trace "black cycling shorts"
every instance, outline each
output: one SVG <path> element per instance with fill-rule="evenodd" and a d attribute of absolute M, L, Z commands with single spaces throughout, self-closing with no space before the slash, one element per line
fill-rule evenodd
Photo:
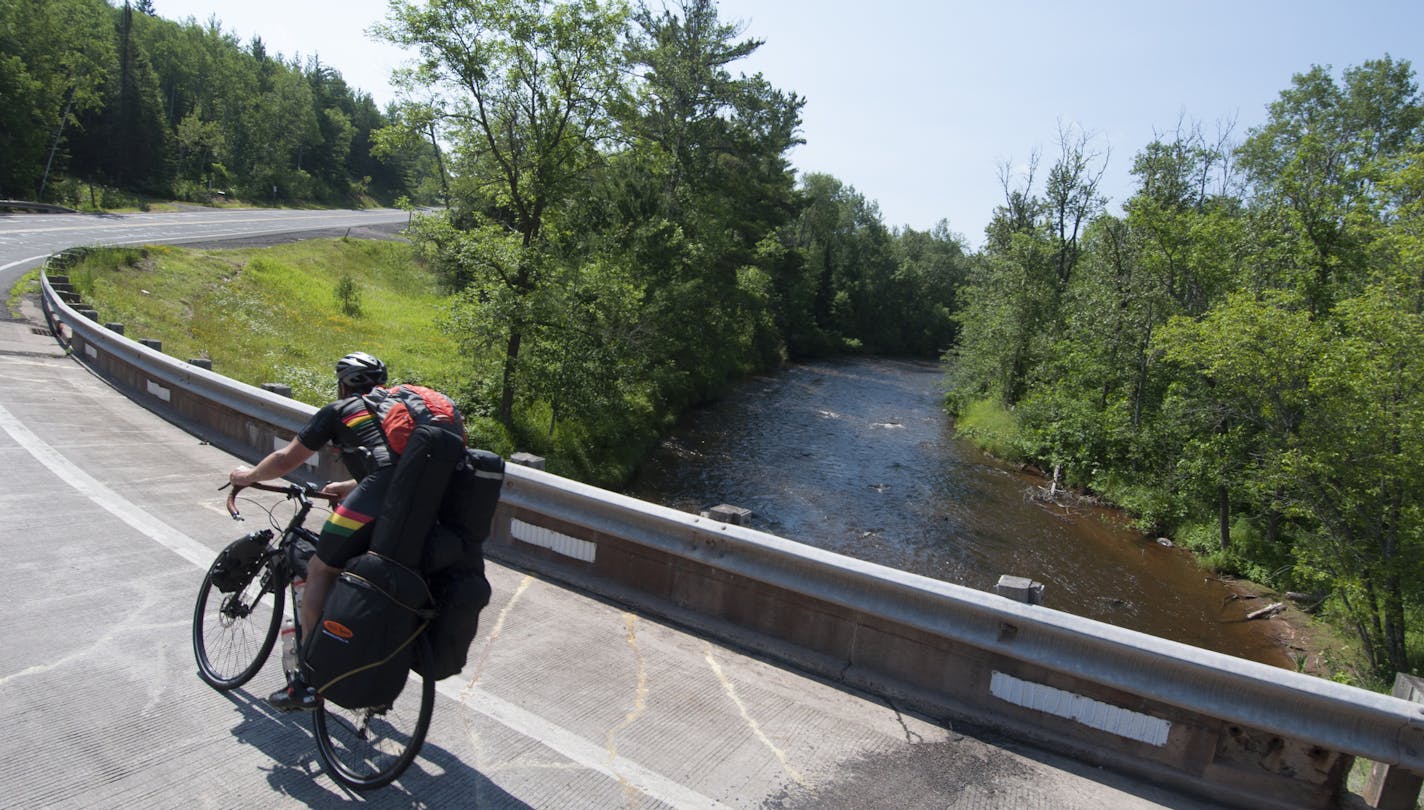
<path fill-rule="evenodd" d="M 334 510 L 321 530 L 316 554 L 325 564 L 342 569 L 350 559 L 366 552 L 369 548 L 375 522 L 380 515 L 395 467 L 389 466 L 378 470 L 362 479 L 357 486 Z"/>

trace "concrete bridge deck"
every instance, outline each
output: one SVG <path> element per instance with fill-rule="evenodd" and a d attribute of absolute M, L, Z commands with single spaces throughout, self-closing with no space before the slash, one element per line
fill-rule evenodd
<path fill-rule="evenodd" d="M 196 677 L 189 638 L 192 602 L 204 568 L 220 548 L 244 530 L 225 516 L 217 488 L 237 459 L 198 440 L 131 402 L 63 353 L 33 320 L 0 322 L 0 461 L 6 472 L 0 505 L 0 713 L 6 757 L 0 758 L 0 807 L 328 807 L 355 801 L 391 807 L 590 807 L 1198 808 L 1214 805 L 968 728 L 900 711 L 897 707 L 766 662 L 728 646 L 500 565 L 489 566 L 494 592 L 465 672 L 441 683 L 430 737 L 414 766 L 395 786 L 366 796 L 349 795 L 320 773 L 305 718 L 272 713 L 260 699 L 281 680 L 276 659 L 246 688 L 225 696 L 206 688 Z"/>

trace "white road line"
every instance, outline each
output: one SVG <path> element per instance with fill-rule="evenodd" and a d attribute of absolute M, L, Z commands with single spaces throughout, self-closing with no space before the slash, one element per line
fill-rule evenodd
<path fill-rule="evenodd" d="M 721 808 L 720 803 L 621 756 L 614 769 L 609 763 L 606 749 L 476 686 L 472 689 L 452 684 L 448 679 L 437 687 L 441 693 L 527 737 L 538 741 L 583 767 L 598 772 L 616 780 L 621 778 L 651 798 L 681 808 Z M 0 427 L 26 451 L 59 478 L 128 525 L 201 569 L 207 569 L 216 553 L 137 507 L 78 467 L 26 427 L 7 409 L 0 405 Z"/>
<path fill-rule="evenodd" d="M 0 273 L 18 265 L 39 260 L 51 255 L 47 253 L 11 262 L 4 265 L 0 265 Z"/>
<path fill-rule="evenodd" d="M 7 409 L 0 405 L 0 426 L 27 452 L 59 478 L 128 525 L 202 569 L 206 569 L 215 557 L 214 552 L 131 503 L 75 465 L 31 431 Z"/>
<path fill-rule="evenodd" d="M 436 687 L 441 693 L 464 702 L 466 706 L 522 734 L 539 741 L 567 758 L 617 781 L 628 784 L 650 797 L 679 808 L 724 808 L 722 804 L 687 787 L 660 775 L 633 761 L 619 756 L 615 763 L 609 763 L 608 750 L 476 686 L 472 689 L 450 683 L 450 678 Z"/>

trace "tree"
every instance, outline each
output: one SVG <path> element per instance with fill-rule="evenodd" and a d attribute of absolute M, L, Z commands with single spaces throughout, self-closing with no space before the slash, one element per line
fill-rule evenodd
<path fill-rule="evenodd" d="M 893 280 L 892 303 L 887 303 L 886 310 L 900 314 L 889 320 L 896 333 L 891 349 L 924 357 L 940 357 L 952 344 L 957 334 L 953 314 L 957 307 L 957 296 L 966 271 L 967 259 L 964 238 L 950 231 L 947 221 L 941 220 L 930 231 L 922 232 L 907 228 L 895 236 L 896 269 Z"/>
<path fill-rule="evenodd" d="M 1287 511 L 1310 521 L 1313 530 L 1302 534 L 1297 551 L 1301 574 L 1322 576 L 1333 588 L 1375 671 L 1384 674 L 1410 669 L 1406 646 L 1406 585 L 1420 582 L 1424 529 L 1424 363 L 1418 348 L 1424 344 L 1424 318 L 1416 307 L 1419 290 L 1382 282 L 1339 304 L 1334 313 L 1340 331 L 1327 352 L 1322 352 L 1311 385 L 1315 406 L 1302 427 L 1299 443 L 1281 458 L 1276 488 Z"/>
<path fill-rule="evenodd" d="M 150 17 L 135 12 L 126 4 L 114 12 L 115 40 L 117 44 L 117 65 L 107 84 L 105 103 L 83 118 L 83 135 L 75 137 L 73 169 L 76 173 L 124 188 L 141 190 L 151 193 L 166 193 L 172 186 L 171 131 L 165 120 L 158 78 L 144 48 L 145 37 L 139 30 L 156 22 Z"/>
<path fill-rule="evenodd" d="M 400 161 L 408 171 L 417 170 L 426 154 L 434 161 L 434 172 L 420 172 L 438 182 L 438 187 L 423 195 L 427 199 L 438 199 L 441 204 L 448 208 L 452 201 L 449 179 L 439 139 L 439 113 L 434 103 L 417 103 L 408 101 L 392 107 L 389 124 L 372 133 L 372 152 L 387 162 Z"/>
<path fill-rule="evenodd" d="M 1313 319 L 1304 301 L 1291 293 L 1273 292 L 1258 298 L 1249 292 L 1233 293 L 1199 320 L 1177 317 L 1161 328 L 1155 340 L 1166 359 L 1201 376 L 1186 380 L 1176 391 L 1180 410 L 1188 424 L 1178 466 L 1188 471 L 1187 478 L 1214 488 L 1222 522 L 1226 522 L 1227 499 L 1233 489 L 1261 515 L 1274 505 L 1279 482 L 1276 475 L 1282 456 L 1298 444 L 1303 426 L 1316 407 L 1310 386 L 1316 360 L 1330 343 L 1326 327 Z M 1222 547 L 1229 543 L 1228 527 L 1220 527 Z"/>
<path fill-rule="evenodd" d="M 1409 63 L 1387 57 L 1345 70 L 1341 87 L 1325 67 L 1317 66 L 1293 78 L 1292 85 L 1271 105 L 1268 123 L 1252 131 L 1241 148 L 1239 162 L 1254 186 L 1255 208 L 1278 245 L 1263 270 L 1270 274 L 1265 283 L 1301 290 L 1317 314 L 1327 313 L 1335 301 L 1357 292 L 1366 281 L 1365 251 L 1350 221 L 1377 217 L 1373 199 L 1380 178 L 1402 151 L 1418 141 L 1418 127 L 1424 119 L 1424 106 Z"/>
<path fill-rule="evenodd" d="M 646 274 L 645 320 L 649 356 L 655 359 L 661 394 L 671 402 L 695 401 L 713 395 L 730 375 L 778 363 L 785 352 L 770 311 L 776 283 L 790 257 L 771 239 L 793 214 L 793 185 L 786 154 L 799 140 L 801 98 L 773 88 L 761 75 L 732 74 L 732 66 L 762 45 L 757 39 L 742 39 L 741 27 L 721 22 L 712 0 L 682 0 L 655 12 L 645 5 L 636 12 L 627 58 L 636 76 L 634 91 L 617 109 L 630 146 L 613 166 L 610 229 L 626 235 L 619 246 Z"/>
<path fill-rule="evenodd" d="M 1014 188 L 1007 163 L 1000 171 L 1005 197 L 986 230 L 987 244 L 981 260 L 973 265 L 961 297 L 964 306 L 957 315 L 962 339 L 951 359 L 952 400 L 961 405 L 987 398 L 1010 408 L 1023 399 L 1051 359 L 1059 339 L 1069 339 L 1063 303 L 1082 255 L 1082 239 L 1087 225 L 1101 210 L 1103 200 L 1097 189 L 1107 158 L 1092 151 L 1090 136 L 1059 129 L 1059 156 L 1049 171 L 1042 195 L 1033 192 L 1038 165 L 1037 153 L 1030 159 L 1022 186 Z"/>
<path fill-rule="evenodd" d="M 0 122 L 0 144 L 8 147 L 0 164 L 0 185 L 43 200 L 51 173 L 63 165 L 62 144 L 85 113 L 103 106 L 107 83 L 115 65 L 115 44 L 109 6 L 89 0 L 21 0 L 0 4 L 0 67 L 4 67 L 0 85 L 7 90 L 0 107 L 5 119 Z"/>
<path fill-rule="evenodd" d="M 603 6 L 595 0 L 436 0 L 422 5 L 396 0 L 378 34 L 396 44 L 417 49 L 419 60 L 405 86 L 437 88 L 445 93 L 436 114 L 457 149 L 466 180 L 455 206 L 454 221 L 477 229 L 482 221 L 494 222 L 519 236 L 519 248 L 499 263 L 487 263 L 470 271 L 495 275 L 521 305 L 548 283 L 545 247 L 546 227 L 570 201 L 600 159 L 598 147 L 614 135 L 608 104 L 622 90 L 620 35 L 628 13 L 622 5 Z M 530 314 L 524 306 L 513 306 L 501 324 L 507 330 L 498 419 L 511 426 L 519 358 Z"/>
<path fill-rule="evenodd" d="M 832 176 L 814 173 L 806 175 L 799 192 L 802 202 L 799 218 L 787 229 L 788 239 L 804 257 L 796 276 L 780 279 L 779 293 L 787 312 L 781 320 L 790 326 L 786 334 L 790 346 L 796 354 L 813 354 L 859 347 L 880 353 L 940 356 L 952 343 L 955 331 L 953 315 L 957 293 L 967 271 L 962 241 L 942 220 L 933 230 L 892 232 L 883 223 L 876 205 Z"/>

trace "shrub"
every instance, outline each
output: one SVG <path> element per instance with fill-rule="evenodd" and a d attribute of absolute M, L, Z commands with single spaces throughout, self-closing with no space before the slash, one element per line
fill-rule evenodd
<path fill-rule="evenodd" d="M 336 286 L 336 295 L 342 312 L 350 317 L 359 317 L 362 313 L 360 289 L 350 273 L 342 275 Z"/>

